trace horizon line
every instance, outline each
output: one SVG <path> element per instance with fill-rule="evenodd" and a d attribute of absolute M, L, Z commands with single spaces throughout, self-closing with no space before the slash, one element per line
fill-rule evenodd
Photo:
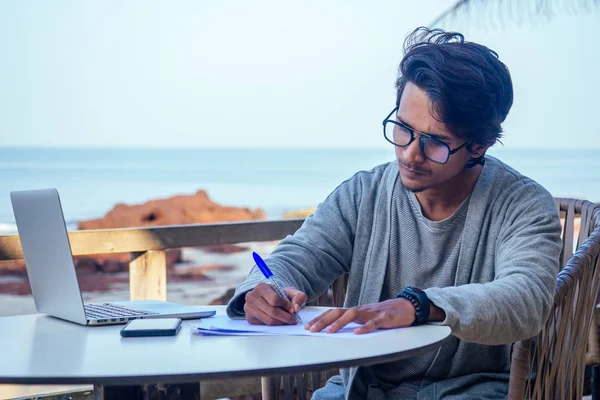
<path fill-rule="evenodd" d="M 0 144 L 0 150 L 19 149 L 74 150 L 137 150 L 186 150 L 190 151 L 197 150 L 293 150 L 345 150 L 349 151 L 364 150 L 394 150 L 388 146 L 367 146 L 361 147 L 339 146 L 268 146 L 228 146 L 224 145 L 214 146 L 133 146 L 102 146 L 82 145 L 78 146 L 68 145 L 4 145 Z M 566 150 L 573 151 L 577 150 L 589 152 L 590 151 L 600 151 L 600 147 L 539 147 L 495 145 L 490 147 L 489 151 L 500 150 Z"/>

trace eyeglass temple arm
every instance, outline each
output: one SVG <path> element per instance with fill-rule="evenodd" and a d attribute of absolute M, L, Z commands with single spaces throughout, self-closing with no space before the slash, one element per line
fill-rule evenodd
<path fill-rule="evenodd" d="M 382 124 L 385 125 L 386 121 L 389 120 L 389 119 L 392 115 L 393 114 L 398 110 L 398 107 L 397 107 L 393 109 L 387 117 L 383 120 Z"/>

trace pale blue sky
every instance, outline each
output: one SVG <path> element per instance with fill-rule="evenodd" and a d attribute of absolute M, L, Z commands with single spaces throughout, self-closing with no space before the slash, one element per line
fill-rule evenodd
<path fill-rule="evenodd" d="M 1 0 L 0 13 L 0 145 L 83 146 L 170 146 L 185 147 L 220 146 L 387 147 L 381 135 L 381 121 L 394 106 L 394 82 L 404 36 L 418 25 L 427 24 L 453 1 L 305 1 L 301 2 L 221 0 L 205 1 L 17 1 Z M 480 41 L 497 51 L 512 73 L 515 86 L 515 105 L 505 124 L 505 148 L 546 147 L 600 148 L 597 95 L 600 85 L 597 35 L 600 13 L 596 10 L 590 14 L 571 15 L 524 25 L 508 24 L 501 29 L 483 29 L 474 21 L 454 20 L 446 27 L 464 32 L 468 40 Z"/>

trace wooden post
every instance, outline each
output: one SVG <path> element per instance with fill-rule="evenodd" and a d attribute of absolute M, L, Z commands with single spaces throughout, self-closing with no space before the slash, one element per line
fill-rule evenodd
<path fill-rule="evenodd" d="M 161 300 L 166 301 L 166 252 L 163 250 L 149 250 L 144 252 L 135 252 L 131 253 L 131 261 L 129 265 L 130 275 L 130 300 Z"/>

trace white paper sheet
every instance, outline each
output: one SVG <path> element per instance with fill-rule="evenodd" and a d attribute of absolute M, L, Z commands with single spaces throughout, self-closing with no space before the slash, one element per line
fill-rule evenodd
<path fill-rule="evenodd" d="M 200 333 L 211 335 L 242 335 L 246 336 L 265 335 L 291 335 L 314 336 L 341 337 L 349 337 L 356 338 L 370 336 L 387 332 L 384 330 L 377 330 L 371 333 L 358 335 L 352 331 L 362 325 L 355 323 L 351 323 L 336 333 L 318 332 L 314 332 L 304 329 L 304 325 L 288 325 L 278 326 L 256 325 L 249 324 L 246 320 L 233 320 L 224 315 L 214 317 L 202 319 L 200 324 L 196 330 Z M 320 315 L 324 311 L 312 311 L 300 311 L 300 316 L 305 324 Z"/>

